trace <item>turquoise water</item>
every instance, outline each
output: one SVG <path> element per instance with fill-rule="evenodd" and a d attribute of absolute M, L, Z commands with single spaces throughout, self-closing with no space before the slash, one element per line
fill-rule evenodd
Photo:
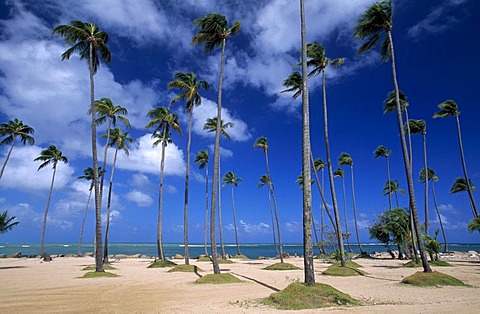
<path fill-rule="evenodd" d="M 139 254 L 150 256 L 157 256 L 156 243 L 109 243 L 109 254 L 124 254 L 128 255 Z M 39 243 L 0 243 L 0 254 L 12 254 L 20 251 L 24 255 L 38 255 L 40 250 Z M 268 257 L 274 257 L 276 253 L 275 247 L 271 244 L 240 244 L 241 253 L 251 258 L 258 258 L 259 256 Z M 45 251 L 51 254 L 76 254 L 78 249 L 78 243 L 45 243 Z M 480 244 L 449 244 L 449 250 L 465 252 L 472 250 L 480 252 Z M 172 256 L 178 253 L 184 255 L 184 247 L 180 244 L 164 244 L 165 256 Z M 296 254 L 301 255 L 304 247 L 300 244 L 285 244 L 282 249 L 292 255 Z M 363 248 L 369 253 L 387 251 L 383 245 L 373 244 L 362 244 Z M 204 253 L 204 249 L 203 244 L 191 244 L 189 247 L 190 256 L 195 257 Z M 232 255 L 236 255 L 236 246 L 233 244 L 225 244 L 226 253 Z M 82 247 L 82 252 L 93 252 L 93 244 L 84 244 Z M 352 245 L 353 250 L 358 253 L 358 245 Z M 319 254 L 317 248 L 314 248 L 314 254 Z M 220 252 L 220 246 L 218 246 L 218 252 Z M 208 250 L 210 254 L 210 246 Z"/>

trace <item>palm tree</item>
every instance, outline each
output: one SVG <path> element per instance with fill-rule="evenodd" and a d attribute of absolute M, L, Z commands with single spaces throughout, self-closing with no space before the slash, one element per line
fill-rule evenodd
<path fill-rule="evenodd" d="M 34 144 L 34 138 L 29 134 L 34 134 L 34 129 L 16 118 L 13 120 L 11 120 L 6 123 L 0 124 L 0 136 L 7 136 L 0 142 L 0 146 L 2 145 L 11 144 L 6 158 L 2 167 L 0 171 L 0 180 L 3 175 L 4 170 L 8 161 L 14 146 L 17 137 L 20 136 L 20 141 L 25 145 L 27 142 L 30 146 Z"/>
<path fill-rule="evenodd" d="M 428 180 L 432 181 L 432 192 L 434 203 L 434 204 L 441 229 L 444 240 L 444 252 L 448 252 L 448 245 L 444 228 L 441 215 L 440 214 L 438 207 L 435 190 L 434 185 L 435 182 L 438 182 L 439 178 L 436 175 L 434 170 L 427 167 L 428 171 L 427 175 L 424 167 L 420 173 L 419 181 L 423 183 L 424 183 Z"/>
<path fill-rule="evenodd" d="M 390 174 L 389 157 L 392 151 L 387 149 L 385 146 L 381 145 L 380 144 L 374 152 L 375 158 L 381 157 L 385 157 L 387 165 L 387 182 L 391 181 Z M 390 190 L 388 194 L 389 198 L 389 209 L 392 209 L 391 192 Z"/>
<path fill-rule="evenodd" d="M 268 195 L 269 199 L 272 227 L 273 240 L 274 244 L 277 254 L 280 258 L 280 259 L 283 264 L 283 252 L 281 238 L 281 234 L 279 222 L 278 215 L 276 208 L 276 200 L 274 194 L 274 185 L 272 184 L 270 176 L 267 174 L 260 176 L 259 183 L 256 188 L 260 188 L 266 185 L 269 187 L 268 191 Z M 274 215 L 276 219 L 277 228 L 279 239 L 279 245 L 277 246 L 276 238 L 275 234 L 275 230 Z M 275 213 L 272 209 L 272 198 L 274 206 Z"/>
<path fill-rule="evenodd" d="M 425 247 L 422 239 L 414 190 L 412 170 L 406 144 L 405 133 L 403 127 L 402 109 L 400 99 L 400 92 L 397 79 L 392 31 L 393 23 L 393 9 L 391 1 L 380 1 L 372 4 L 360 17 L 354 31 L 354 37 L 360 40 L 366 40 L 357 51 L 357 54 L 361 54 L 374 48 L 383 36 L 383 41 L 381 47 L 381 56 L 382 60 L 386 61 L 391 59 L 392 75 L 394 86 L 398 128 L 399 130 L 405 169 L 407 180 L 410 199 L 410 206 L 418 244 L 424 272 L 431 272 L 426 255 Z"/>
<path fill-rule="evenodd" d="M 189 184 L 190 162 L 191 132 L 193 117 L 193 107 L 201 105 L 201 96 L 199 90 L 202 88 L 208 91 L 210 87 L 207 81 L 201 81 L 197 82 L 196 74 L 189 72 L 191 73 L 176 72 L 173 80 L 168 83 L 168 88 L 170 89 L 174 88 L 182 91 L 181 93 L 172 99 L 171 104 L 175 103 L 178 100 L 185 100 L 186 106 L 186 110 L 189 115 L 188 135 L 187 146 L 187 156 L 185 180 L 184 201 L 184 246 L 185 264 L 189 265 L 188 231 L 188 204 Z"/>
<path fill-rule="evenodd" d="M 302 76 L 299 71 L 294 71 L 283 81 L 283 85 L 287 87 L 288 88 L 280 92 L 282 93 L 289 92 L 294 92 L 292 96 L 293 100 L 299 97 L 302 93 Z"/>
<path fill-rule="evenodd" d="M 207 245 L 208 222 L 208 165 L 209 159 L 208 150 L 201 150 L 197 155 L 194 162 L 198 164 L 199 168 L 201 169 L 205 168 L 205 181 L 206 183 L 205 190 L 206 196 L 205 194 L 206 205 L 205 218 L 204 239 L 204 252 L 206 256 L 208 256 Z"/>
<path fill-rule="evenodd" d="M 222 186 L 226 186 L 230 184 L 232 188 L 232 206 L 233 216 L 234 226 L 235 236 L 237 251 L 237 255 L 241 255 L 241 253 L 238 238 L 238 232 L 236 220 L 236 215 L 234 197 L 234 187 L 238 187 L 238 183 L 242 181 L 242 178 L 238 177 L 231 171 L 228 171 L 223 178 L 223 182 L 225 182 Z"/>
<path fill-rule="evenodd" d="M 324 180 L 324 170 L 325 164 L 321 158 L 316 158 L 318 159 L 313 160 L 314 175 L 316 180 L 318 189 L 321 197 L 322 203 L 321 214 L 321 218 L 322 232 L 321 239 L 323 242 L 324 236 L 323 238 L 324 228 L 323 209 L 326 212 L 332 225 L 334 231 L 336 234 L 336 225 L 334 220 L 327 205 L 323 189 L 325 185 Z M 318 176 L 318 171 L 322 171 L 322 185 L 320 185 L 320 180 Z M 311 156 L 311 159 L 313 159 L 313 156 Z"/>
<path fill-rule="evenodd" d="M 400 208 L 398 198 L 398 193 L 402 194 L 400 195 L 405 195 L 406 193 L 407 192 L 403 189 L 399 187 L 399 181 L 397 180 L 388 180 L 385 184 L 385 186 L 382 192 L 382 195 L 388 195 L 395 194 L 396 201 L 396 205 L 397 209 L 399 206 Z"/>
<path fill-rule="evenodd" d="M 110 139 L 110 134 L 111 128 L 116 126 L 117 119 L 121 121 L 129 130 L 130 124 L 129 119 L 123 116 L 129 113 L 128 112 L 127 109 L 119 105 L 115 105 L 110 98 L 102 98 L 99 100 L 95 101 L 95 110 L 98 115 L 96 122 L 97 126 L 103 124 L 108 121 L 107 132 L 106 137 L 106 141 L 103 158 L 103 164 L 102 169 L 105 170 L 101 176 L 100 185 L 100 192 L 102 196 L 103 194 L 104 178 L 106 170 L 107 151 L 109 146 L 108 143 Z"/>
<path fill-rule="evenodd" d="M 218 210 L 219 230 L 219 234 L 221 249 L 222 258 L 224 259 L 226 258 L 226 254 L 223 239 L 223 230 L 222 217 L 221 204 L 220 173 L 220 157 L 218 163 L 218 176 L 217 180 L 218 184 L 217 188 L 218 192 L 217 191 L 218 201 Z M 205 124 L 203 129 L 209 132 L 216 132 L 217 127 L 218 125 L 217 121 L 218 121 L 217 117 L 212 118 L 208 118 Z M 231 122 L 224 123 L 223 120 L 220 122 L 221 128 L 221 135 L 224 135 L 230 141 L 230 136 L 226 130 L 226 128 L 230 128 L 235 125 Z M 214 249 L 216 250 L 216 244 Z"/>
<path fill-rule="evenodd" d="M 361 254 L 368 254 L 363 250 L 359 236 L 358 228 L 357 215 L 356 202 L 354 184 L 353 160 L 349 154 L 347 153 L 342 153 L 340 157 L 338 158 L 338 162 L 340 166 L 346 165 L 350 166 L 351 178 L 352 200 L 353 205 L 354 221 L 357 240 Z"/>
<path fill-rule="evenodd" d="M 60 161 L 67 164 L 68 160 L 67 157 L 63 156 L 61 152 L 56 146 L 52 145 L 48 148 L 41 151 L 40 156 L 34 159 L 34 161 L 43 161 L 38 168 L 37 171 L 45 167 L 51 163 L 53 167 L 53 171 L 52 178 L 45 211 L 43 219 L 40 248 L 40 254 L 43 258 L 45 252 L 44 251 L 44 240 L 47 218 L 49 206 L 53 189 L 54 183 L 57 167 L 58 162 Z"/>
<path fill-rule="evenodd" d="M 10 217 L 6 216 L 8 215 L 8 211 L 4 211 L 4 212 L 0 214 L 0 234 L 6 233 L 6 232 L 10 230 L 16 225 L 20 222 L 17 221 L 13 221 L 17 218 L 14 216 Z"/>
<path fill-rule="evenodd" d="M 465 178 L 459 177 L 455 180 L 455 181 L 450 190 L 450 194 L 455 194 L 461 192 L 469 191 L 471 192 L 475 191 L 476 187 L 474 186 L 473 185 L 471 180 L 470 179 L 466 180 Z M 474 210 L 474 206 L 471 201 L 472 211 L 475 219 L 476 212 Z"/>
<path fill-rule="evenodd" d="M 95 215 L 96 219 L 95 230 L 95 264 L 96 272 L 103 272 L 102 243 L 101 204 L 101 195 L 98 180 L 99 175 L 98 170 L 98 165 L 96 141 L 96 134 L 94 85 L 94 76 L 99 68 L 100 62 L 98 54 L 100 54 L 100 59 L 108 63 L 111 59 L 111 54 L 107 45 L 108 39 L 108 34 L 100 30 L 95 24 L 91 23 L 75 20 L 67 25 L 59 25 L 53 29 L 53 33 L 62 36 L 67 45 L 73 45 L 62 54 L 62 60 L 69 59 L 73 53 L 78 52 L 81 59 L 87 60 L 89 68 L 90 90 L 90 103 L 91 123 L 92 145 L 92 155 L 94 174 L 95 208 Z"/>
<path fill-rule="evenodd" d="M 474 217 L 469 223 L 467 227 L 467 230 L 471 233 L 476 232 L 474 231 L 479 231 L 480 233 L 480 217 Z"/>
<path fill-rule="evenodd" d="M 217 125 L 215 134 L 214 155 L 214 160 L 212 184 L 211 221 L 210 228 L 213 270 L 215 274 L 220 274 L 220 270 L 216 253 L 215 224 L 215 213 L 220 172 L 219 168 L 220 152 L 221 113 L 222 103 L 222 91 L 225 57 L 225 53 L 226 43 L 229 38 L 238 34 L 240 30 L 241 24 L 237 20 L 230 28 L 224 15 L 213 13 L 209 13 L 205 17 L 194 20 L 194 24 L 198 25 L 198 33 L 193 36 L 192 44 L 197 45 L 203 45 L 205 53 L 210 53 L 217 48 L 221 48 L 221 56 L 218 93 L 217 106 Z"/>
<path fill-rule="evenodd" d="M 90 187 L 89 188 L 89 192 L 82 220 L 80 231 L 78 246 L 78 256 L 83 256 L 81 249 L 81 245 L 82 241 L 84 227 L 88 209 L 92 193 L 94 187 L 93 180 L 93 170 L 91 167 L 87 167 L 84 171 L 84 175 L 83 176 L 79 176 L 78 179 L 82 179 L 84 180 L 91 181 Z M 99 175 L 103 175 L 103 170 L 99 169 Z"/>
<path fill-rule="evenodd" d="M 170 128 L 181 134 L 180 126 L 178 122 L 178 117 L 175 113 L 171 113 L 169 109 L 164 107 L 159 106 L 147 112 L 147 117 L 151 119 L 145 127 L 146 129 L 153 127 L 154 131 L 152 135 L 152 138 L 156 139 L 153 144 L 154 148 L 160 143 L 162 148 L 161 153 L 159 185 L 159 197 L 157 229 L 157 251 L 159 259 L 165 260 L 162 236 L 162 218 L 163 196 L 163 181 L 165 162 L 165 150 L 168 143 L 171 143 L 170 134 L 171 136 Z"/>
<path fill-rule="evenodd" d="M 345 230 L 346 238 L 348 247 L 350 252 L 354 252 L 353 251 L 349 240 L 350 236 L 348 229 L 347 208 L 346 210 L 347 205 L 346 196 L 346 190 L 345 183 L 344 172 L 342 169 L 338 168 L 334 171 L 334 178 L 342 178 L 343 195 L 344 205 L 344 210 Z"/>
<path fill-rule="evenodd" d="M 344 63 L 344 58 L 331 59 L 327 58 L 325 48 L 320 44 L 315 42 L 307 46 L 307 54 L 310 59 L 307 65 L 313 68 L 308 75 L 311 76 L 322 75 L 322 85 L 324 124 L 324 135 L 326 150 L 330 188 L 334 212 L 335 218 L 335 223 L 337 234 L 337 239 L 340 251 L 342 268 L 346 266 L 345 251 L 344 249 L 342 232 L 339 214 L 338 205 L 335 192 L 333 174 L 333 169 L 331 159 L 330 146 L 328 132 L 328 118 L 326 92 L 326 76 L 325 69 L 329 66 L 334 69 L 336 69 Z"/>
<path fill-rule="evenodd" d="M 474 217 L 478 217 L 478 212 L 474 198 L 472 192 L 473 191 L 470 182 L 469 177 L 467 173 L 467 169 L 466 162 L 464 154 L 460 123 L 459 117 L 460 113 L 456 102 L 452 100 L 447 100 L 438 105 L 438 107 L 440 110 L 433 115 L 433 119 L 434 118 L 455 117 L 457 124 L 457 133 L 462 164 L 463 171 L 468 194 L 474 215 Z"/>
<path fill-rule="evenodd" d="M 107 203 L 107 213 L 105 234 L 104 257 L 104 263 L 109 263 L 108 254 L 108 235 L 110 223 L 110 219 L 111 199 L 113 187 L 113 180 L 117 157 L 119 150 L 123 150 L 128 157 L 129 151 L 127 143 L 132 143 L 134 140 L 128 136 L 128 132 L 123 132 L 120 128 L 116 127 L 113 130 L 109 130 L 108 134 L 110 142 L 108 144 L 109 147 L 115 147 L 115 150 L 110 177 L 108 194 Z"/>

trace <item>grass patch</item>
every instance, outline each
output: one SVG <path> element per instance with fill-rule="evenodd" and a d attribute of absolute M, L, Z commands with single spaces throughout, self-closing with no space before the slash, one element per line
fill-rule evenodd
<path fill-rule="evenodd" d="M 356 268 L 348 267 L 343 267 L 335 265 L 330 265 L 326 270 L 322 272 L 323 275 L 336 276 L 345 276 L 343 277 L 352 276 L 365 275 L 366 273 Z"/>
<path fill-rule="evenodd" d="M 218 261 L 219 264 L 233 264 L 234 262 L 228 259 L 219 258 Z"/>
<path fill-rule="evenodd" d="M 151 263 L 147 268 L 158 268 L 173 267 L 177 265 L 177 264 L 169 260 L 163 259 L 157 259 Z"/>
<path fill-rule="evenodd" d="M 231 274 L 227 273 L 225 274 L 209 274 L 202 277 L 196 280 L 195 283 L 202 284 L 220 284 L 237 283 L 241 283 L 242 281 L 236 277 Z"/>
<path fill-rule="evenodd" d="M 81 277 L 79 278 L 92 278 L 109 277 L 119 277 L 119 275 L 113 273 L 107 272 L 87 272 Z"/>
<path fill-rule="evenodd" d="M 268 266 L 263 269 L 268 270 L 297 270 L 301 268 L 288 263 L 283 263 L 279 262 L 281 263 L 276 263 Z"/>
<path fill-rule="evenodd" d="M 346 263 L 346 267 L 357 269 L 363 267 L 363 266 L 353 261 L 349 260 L 347 260 Z M 341 266 L 341 262 L 339 261 L 332 264 L 335 266 L 339 266 L 339 267 Z"/>
<path fill-rule="evenodd" d="M 436 261 L 432 261 L 431 260 L 430 265 L 434 266 L 445 267 L 453 267 L 453 265 L 445 261 L 442 261 L 438 260 Z"/>
<path fill-rule="evenodd" d="M 211 262 L 211 258 L 208 256 L 201 256 L 199 257 L 198 257 L 197 261 L 200 262 Z"/>
<path fill-rule="evenodd" d="M 410 276 L 406 277 L 402 280 L 402 283 L 411 285 L 416 286 L 424 287 L 435 286 L 468 286 L 460 280 L 454 277 L 438 272 L 434 271 L 430 273 L 418 272 Z"/>
<path fill-rule="evenodd" d="M 247 260 L 250 258 L 245 255 L 241 254 L 236 254 L 236 255 L 231 258 L 240 259 Z"/>
<path fill-rule="evenodd" d="M 96 267 L 94 266 L 87 266 L 82 269 L 84 271 L 95 271 L 96 269 Z M 110 265 L 103 265 L 103 269 L 106 270 L 115 270 L 116 268 Z"/>
<path fill-rule="evenodd" d="M 422 267 L 422 263 L 420 262 L 418 262 L 418 263 L 413 260 L 410 261 L 405 264 L 404 263 L 402 267 L 411 268 Z"/>
<path fill-rule="evenodd" d="M 328 285 L 318 283 L 313 286 L 307 286 L 302 283 L 292 283 L 283 290 L 279 292 L 271 294 L 270 296 L 262 301 L 263 304 L 273 306 L 279 309 L 286 310 L 296 310 L 322 308 L 344 305 L 360 305 L 359 302 L 348 295 Z"/>
<path fill-rule="evenodd" d="M 204 271 L 197 266 L 193 265 L 188 265 L 180 264 L 182 265 L 177 265 L 168 271 L 169 272 L 195 272 L 202 271 L 202 272 Z"/>

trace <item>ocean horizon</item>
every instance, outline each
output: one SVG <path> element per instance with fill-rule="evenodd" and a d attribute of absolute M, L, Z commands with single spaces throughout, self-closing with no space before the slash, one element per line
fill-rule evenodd
<path fill-rule="evenodd" d="M 109 255 L 123 254 L 128 255 L 140 254 L 152 257 L 157 255 L 157 250 L 156 243 L 130 243 L 109 243 Z M 261 257 L 276 257 L 275 245 L 267 243 L 244 243 L 240 245 L 241 253 L 251 258 L 255 259 Z M 8 255 L 16 253 L 20 253 L 25 256 L 38 255 L 40 250 L 40 243 L 6 243 L 0 243 L 0 255 Z M 70 242 L 58 242 L 56 243 L 45 243 L 45 251 L 52 255 L 78 254 L 78 243 Z M 448 245 L 449 251 L 457 251 L 462 252 L 475 251 L 480 252 L 480 243 L 452 243 Z M 184 245 L 181 243 L 164 243 L 165 256 L 172 257 L 176 254 L 184 255 Z M 283 245 L 283 251 L 287 253 L 291 256 L 303 254 L 303 245 L 300 243 L 288 243 Z M 380 252 L 388 251 L 384 245 L 376 243 L 362 243 L 363 249 L 369 253 Z M 204 253 L 204 244 L 197 243 L 189 244 L 189 253 L 192 259 Z M 229 243 L 224 245 L 226 254 L 234 255 L 237 253 L 236 244 Z M 82 253 L 93 252 L 93 244 L 86 243 L 82 245 Z M 352 250 L 358 254 L 360 251 L 358 245 L 352 244 Z M 314 245 L 314 255 L 319 254 L 318 248 Z M 328 252 L 333 252 L 332 246 L 326 248 Z M 217 252 L 221 252 L 220 245 L 217 245 Z M 210 245 L 207 245 L 207 250 L 210 255 Z M 348 246 L 344 247 L 348 252 Z M 390 247 L 395 250 L 395 246 Z"/>

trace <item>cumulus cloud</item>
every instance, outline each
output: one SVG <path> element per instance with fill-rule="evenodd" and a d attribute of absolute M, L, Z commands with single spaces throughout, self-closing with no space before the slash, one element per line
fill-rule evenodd
<path fill-rule="evenodd" d="M 133 190 L 133 191 L 128 192 L 125 196 L 126 199 L 137 204 L 140 207 L 149 207 L 153 202 L 153 198 L 148 195 L 142 192 L 137 190 Z"/>

